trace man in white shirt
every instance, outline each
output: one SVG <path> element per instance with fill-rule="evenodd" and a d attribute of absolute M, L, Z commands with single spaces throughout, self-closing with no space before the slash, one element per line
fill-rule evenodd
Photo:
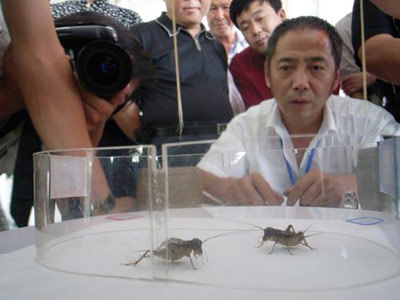
<path fill-rule="evenodd" d="M 260 104 L 233 119 L 226 130 L 198 165 L 203 171 L 204 190 L 227 205 L 279 205 L 283 203 L 283 196 L 287 196 L 286 205 L 320 206 L 338 207 L 342 206 L 344 193 L 357 191 L 356 179 L 352 172 L 355 151 L 357 147 L 379 140 L 384 135 L 400 134 L 400 128 L 391 115 L 379 107 L 365 101 L 331 95 L 339 83 L 338 72 L 341 58 L 342 42 L 336 30 L 327 22 L 315 17 L 301 17 L 286 21 L 277 27 L 269 39 L 265 66 L 266 82 L 273 92 L 274 99 Z M 228 157 L 228 161 L 222 161 L 223 156 Z"/>

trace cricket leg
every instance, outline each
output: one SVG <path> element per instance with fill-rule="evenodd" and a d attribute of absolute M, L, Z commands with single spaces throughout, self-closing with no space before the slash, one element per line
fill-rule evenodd
<path fill-rule="evenodd" d="M 190 255 L 187 257 L 189 257 L 191 264 L 194 270 L 197 270 L 194 265 L 193 262 L 193 261 Z"/>
<path fill-rule="evenodd" d="M 291 224 L 289 225 L 288 226 L 285 231 L 288 232 L 295 232 L 295 231 L 292 225 Z"/>
<path fill-rule="evenodd" d="M 258 248 L 259 248 L 263 245 L 264 241 L 263 237 L 264 236 L 260 237 L 258 241 L 258 245 L 255 246 Z"/>
<path fill-rule="evenodd" d="M 123 264 L 127 266 L 130 265 L 137 265 L 143 258 L 147 257 L 149 252 L 150 252 L 150 250 L 146 250 L 148 251 L 144 251 L 146 252 L 137 260 L 135 262 L 129 263 Z"/>
<path fill-rule="evenodd" d="M 306 246 L 312 250 L 314 250 L 314 248 L 313 248 L 306 242 L 305 238 L 303 238 L 302 243 L 302 244 Z"/>
<path fill-rule="evenodd" d="M 275 242 L 270 252 L 268 253 L 271 254 L 272 254 L 277 243 L 278 242 Z"/>

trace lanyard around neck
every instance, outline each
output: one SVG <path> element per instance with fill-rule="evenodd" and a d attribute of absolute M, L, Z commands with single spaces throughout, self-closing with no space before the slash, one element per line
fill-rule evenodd
<path fill-rule="evenodd" d="M 285 162 L 286 167 L 290 182 L 293 186 L 296 182 L 292 169 L 288 161 L 285 156 L 283 146 L 283 142 L 281 138 L 280 139 L 281 146 L 282 148 L 282 152 Z M 315 149 L 319 146 L 320 142 L 320 140 L 318 140 L 316 147 L 313 147 L 310 151 L 308 155 L 308 156 L 305 169 L 304 174 L 307 174 L 310 170 L 313 158 L 315 154 Z"/>

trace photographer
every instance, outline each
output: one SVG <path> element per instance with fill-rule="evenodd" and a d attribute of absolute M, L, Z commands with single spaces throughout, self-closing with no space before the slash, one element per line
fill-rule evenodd
<path fill-rule="evenodd" d="M 105 99 L 109 98 L 122 88 L 129 79 L 134 91 L 143 86 L 151 86 L 157 81 L 154 67 L 149 58 L 139 43 L 132 39 L 130 31 L 113 19 L 96 12 L 80 12 L 55 20 L 55 24 L 61 43 L 65 48 L 66 52 L 72 52 L 76 73 L 81 86 L 81 92 L 86 93 L 82 98 L 86 100 L 87 90 Z M 124 113 L 132 104 L 127 96 L 124 103 L 117 110 L 113 112 L 113 120 L 109 120 L 104 131 L 100 130 L 95 132 L 102 134 L 96 138 L 92 137 L 93 145 L 106 146 L 120 146 L 133 144 L 129 133 L 124 131 Z M 119 49 L 114 49 L 107 37 L 106 48 L 103 42 L 104 36 L 110 32 L 97 32 L 98 28 L 90 29 L 86 27 L 93 27 L 97 25 L 102 25 L 115 30 L 117 37 L 115 44 Z M 96 68 L 89 69 L 90 61 L 98 61 Z M 66 32 L 65 28 L 73 28 L 74 32 Z M 98 36 L 99 40 L 95 40 L 94 36 Z M 125 53 L 121 53 L 120 49 L 123 49 Z M 126 53 L 130 56 L 125 58 Z M 79 65 L 83 66 L 79 70 Z"/>
<path fill-rule="evenodd" d="M 2 0 L 3 9 L 10 31 L 12 42 L 9 58 L 5 62 L 13 66 L 10 70 L 15 71 L 15 76 L 6 73 L 6 78 L 14 78 L 14 83 L 9 86 L 18 86 L 23 105 L 27 110 L 41 141 L 47 149 L 85 148 L 96 145 L 102 134 L 105 123 L 117 106 L 123 103 L 139 84 L 140 78 L 132 74 L 132 78 L 128 85 L 107 100 L 101 98 L 81 88 L 77 83 L 74 77 L 69 59 L 65 54 L 65 49 L 61 46 L 55 31 L 48 1 Z M 18 225 L 23 226 L 27 224 L 32 201 L 32 169 L 25 173 L 15 174 L 15 179 L 19 178 L 26 183 L 13 188 L 18 197 L 13 197 L 14 216 Z M 99 187 L 95 192 L 95 203 L 101 205 L 110 193 L 103 172 L 96 172 L 95 186 Z M 29 161 L 21 159 L 21 163 L 16 165 L 16 172 L 23 166 L 29 165 Z M 29 127 L 29 120 L 25 120 L 24 127 Z M 133 64 L 135 60 L 130 52 Z M 100 164 L 95 167 L 100 170 Z M 103 22 L 113 22 L 107 20 Z"/>

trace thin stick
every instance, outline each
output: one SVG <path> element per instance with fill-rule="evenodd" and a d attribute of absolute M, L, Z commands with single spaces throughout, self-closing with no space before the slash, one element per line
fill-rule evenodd
<path fill-rule="evenodd" d="M 180 81 L 179 69 L 178 50 L 177 37 L 176 26 L 175 5 L 175 0 L 172 1 L 172 15 L 173 35 L 174 55 L 175 63 L 176 77 L 177 97 L 178 113 L 179 123 L 179 127 L 177 128 L 179 135 L 179 139 L 181 139 L 184 125 L 183 115 L 182 102 L 181 96 Z"/>

